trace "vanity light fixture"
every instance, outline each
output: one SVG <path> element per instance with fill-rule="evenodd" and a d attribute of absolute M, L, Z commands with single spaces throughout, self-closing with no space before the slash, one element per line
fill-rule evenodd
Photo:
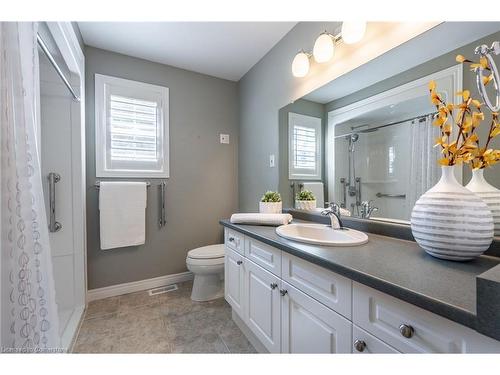
<path fill-rule="evenodd" d="M 325 30 L 316 40 L 313 49 L 313 54 L 314 58 L 317 63 L 323 63 L 327 62 L 331 60 L 334 54 L 335 48 L 336 37 L 326 31 Z M 337 37 L 340 39 L 340 36 Z"/>
<path fill-rule="evenodd" d="M 334 35 L 326 31 L 319 35 L 315 42 L 312 54 L 302 50 L 295 55 L 292 64 L 292 72 L 294 77 L 304 77 L 308 74 L 310 66 L 310 59 L 312 55 L 317 63 L 325 63 L 331 60 L 334 55 L 336 42 L 337 43 L 342 40 L 347 44 L 353 44 L 359 42 L 364 36 L 366 28 L 366 22 L 362 21 L 351 21 L 342 23 L 341 32 L 336 35 Z"/>
<path fill-rule="evenodd" d="M 308 53 L 307 53 L 302 50 L 296 55 L 292 63 L 292 72 L 295 77 L 303 77 L 307 75 L 309 71 L 310 64 L 309 60 L 312 54 Z"/>
<path fill-rule="evenodd" d="M 342 39 L 346 44 L 353 44 L 359 42 L 363 37 L 365 33 L 366 29 L 366 22 L 362 21 L 349 21 L 347 22 L 343 22 L 341 31 Z"/>

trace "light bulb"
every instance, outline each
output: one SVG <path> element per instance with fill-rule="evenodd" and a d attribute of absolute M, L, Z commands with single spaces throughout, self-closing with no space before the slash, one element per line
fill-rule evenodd
<path fill-rule="evenodd" d="M 309 70 L 309 55 L 302 51 L 298 53 L 297 54 L 292 63 L 292 72 L 295 77 L 302 77 L 306 76 Z"/>
<path fill-rule="evenodd" d="M 353 44 L 359 42 L 363 37 L 365 33 L 366 29 L 366 22 L 362 21 L 353 21 L 349 22 L 343 22 L 341 32 L 342 40 L 347 44 Z"/>
<path fill-rule="evenodd" d="M 324 32 L 316 39 L 313 50 L 313 55 L 316 62 L 320 63 L 324 63 L 329 61 L 333 57 L 335 48 L 334 41 L 332 37 L 328 32 Z"/>

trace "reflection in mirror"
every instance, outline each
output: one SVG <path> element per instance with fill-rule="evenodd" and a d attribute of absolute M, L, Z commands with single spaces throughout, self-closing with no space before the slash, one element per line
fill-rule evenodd
<path fill-rule="evenodd" d="M 440 130 L 432 125 L 433 113 L 428 113 L 428 99 L 419 111 L 419 99 L 379 109 L 358 118 L 335 125 L 333 147 L 335 155 L 333 169 L 335 184 L 332 188 L 336 202 L 340 202 L 341 207 L 348 208 L 353 215 L 366 218 L 378 217 L 407 220 L 417 198 L 439 180 L 439 170 L 436 162 L 440 153 L 437 149 L 423 150 L 424 146 L 431 145 Z M 405 116 L 401 111 L 410 106 L 413 114 Z M 422 159 L 411 156 L 420 153 L 425 154 Z M 410 184 L 410 180 L 418 180 L 420 184 Z M 362 201 L 370 203 L 362 206 Z M 401 117 L 406 119 L 394 120 Z"/>
<path fill-rule="evenodd" d="M 280 177 L 279 188 L 282 195 L 284 207 L 295 207 L 294 195 L 303 190 L 311 190 L 317 197 L 316 211 L 320 212 L 329 201 L 337 203 L 344 209 L 341 213 L 359 217 L 408 223 L 413 206 L 420 196 L 437 183 L 441 175 L 440 167 L 437 162 L 440 157 L 440 149 L 433 147 L 440 128 L 432 125 L 436 109 L 430 102 L 428 85 L 431 80 L 436 81 L 439 93 L 446 101 L 458 104 L 461 99 L 455 93 L 466 89 L 470 90 L 473 97 L 480 98 L 476 87 L 475 74 L 454 60 L 458 54 L 475 60 L 474 51 L 478 45 L 489 45 L 496 40 L 500 40 L 500 23 L 495 23 L 481 38 L 472 42 L 468 40 L 461 45 L 454 42 L 453 49 L 443 45 L 444 54 L 372 85 L 358 88 L 347 95 L 338 96 L 343 90 L 333 81 L 281 109 L 279 113 L 280 159 Z M 465 186 L 472 176 L 469 164 L 455 170 L 457 180 Z M 493 185 L 500 189 L 500 174 L 496 168 L 488 168 L 484 173 L 487 180 Z M 479 138 L 487 136 L 490 119 L 487 115 L 482 127 L 478 129 Z M 499 138 L 492 140 L 490 147 L 499 149 Z M 306 170 L 294 170 L 299 165 L 309 167 L 309 176 Z M 392 54 L 390 62 L 397 65 L 397 54 Z M 364 74 L 377 74 L 376 70 L 365 69 Z M 349 73 L 356 80 L 356 71 Z M 496 64 L 500 64 L 499 57 L 495 56 Z M 493 26 L 497 31 L 491 35 Z M 313 133 L 310 124 L 315 124 Z M 318 138 L 318 130 L 323 138 Z M 479 28 L 476 35 L 480 36 Z"/>
<path fill-rule="evenodd" d="M 453 92 L 462 90 L 460 79 L 462 72 L 461 64 L 440 71 L 328 113 L 329 148 L 328 169 L 330 198 L 350 212 L 352 216 L 364 218 L 375 218 L 408 221 L 415 202 L 421 195 L 437 183 L 440 176 L 440 168 L 437 163 L 440 151 L 432 146 L 440 133 L 439 128 L 432 125 L 436 112 L 428 97 L 428 81 L 433 80 L 440 83 L 440 94 L 447 98 L 454 98 Z"/>

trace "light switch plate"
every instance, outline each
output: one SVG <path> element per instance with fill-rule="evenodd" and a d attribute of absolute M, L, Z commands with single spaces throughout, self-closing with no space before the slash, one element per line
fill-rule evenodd
<path fill-rule="evenodd" d="M 269 159 L 269 167 L 273 168 L 274 166 L 275 168 L 275 156 L 274 154 L 270 154 Z"/>
<path fill-rule="evenodd" d="M 231 143 L 229 141 L 229 135 L 227 134 L 220 134 L 220 143 L 223 144 L 227 144 Z"/>

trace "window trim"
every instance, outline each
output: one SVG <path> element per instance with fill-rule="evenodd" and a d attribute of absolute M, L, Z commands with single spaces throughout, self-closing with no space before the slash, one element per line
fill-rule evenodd
<path fill-rule="evenodd" d="M 95 149 L 96 177 L 118 177 L 141 178 L 169 178 L 169 163 L 170 159 L 169 154 L 170 149 L 169 144 L 169 88 L 161 86 L 99 74 L 95 74 Z M 106 160 L 108 152 L 107 143 L 107 100 L 110 86 L 115 86 L 127 90 L 135 90 L 158 101 L 158 107 L 163 125 L 162 150 L 163 148 L 163 161 L 161 170 L 133 169 L 114 169 L 106 167 Z M 142 98 L 139 95 L 137 99 Z"/>
<path fill-rule="evenodd" d="M 299 114 L 293 112 L 289 112 L 288 117 L 288 156 L 289 178 L 291 180 L 322 180 L 322 144 L 323 140 L 322 127 L 322 119 L 317 117 Z M 314 170 L 298 169 L 293 166 L 293 157 L 294 153 L 293 146 L 293 127 L 296 125 L 313 128 L 316 130 L 316 167 Z"/>

